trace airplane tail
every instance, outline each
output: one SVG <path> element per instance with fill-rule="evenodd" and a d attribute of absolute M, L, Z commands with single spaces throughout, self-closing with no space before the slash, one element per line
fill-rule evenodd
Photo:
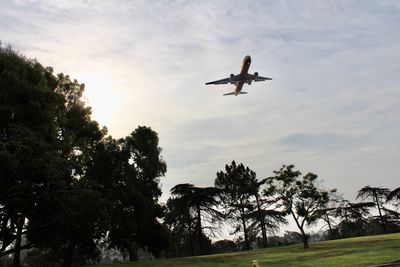
<path fill-rule="evenodd" d="M 232 93 L 227 93 L 222 96 L 232 95 L 235 95 L 235 92 L 230 92 Z M 238 92 L 238 94 L 249 94 L 246 92 Z"/>

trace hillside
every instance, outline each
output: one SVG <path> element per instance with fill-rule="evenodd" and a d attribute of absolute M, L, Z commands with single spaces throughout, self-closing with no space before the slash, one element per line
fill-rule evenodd
<path fill-rule="evenodd" d="M 307 250 L 303 249 L 301 244 L 284 247 L 279 247 L 254 250 L 247 252 L 232 253 L 174 259 L 144 261 L 133 263 L 116 264 L 108 265 L 90 265 L 101 267 L 179 267 L 250 267 L 253 259 L 258 260 L 260 267 L 283 266 L 302 266 L 312 267 L 333 266 L 337 267 L 344 266 L 368 266 L 378 264 L 400 261 L 400 233 L 394 234 L 380 235 L 329 241 L 311 243 L 311 248 Z"/>

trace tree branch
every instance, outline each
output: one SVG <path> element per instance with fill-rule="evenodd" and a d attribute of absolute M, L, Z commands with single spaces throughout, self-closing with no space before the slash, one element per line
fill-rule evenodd
<path fill-rule="evenodd" d="M 2 257 L 6 255 L 11 254 L 15 252 L 20 250 L 29 249 L 34 247 L 34 244 L 33 243 L 30 243 L 23 245 L 18 248 L 20 249 L 14 248 L 1 252 L 0 255 L 0 257 Z"/>

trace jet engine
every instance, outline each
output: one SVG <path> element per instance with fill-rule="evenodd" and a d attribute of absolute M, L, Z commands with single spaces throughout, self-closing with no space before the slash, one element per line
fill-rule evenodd
<path fill-rule="evenodd" d="M 234 74 L 230 74 L 230 81 L 231 83 L 235 82 L 235 75 Z"/>
<path fill-rule="evenodd" d="M 256 80 L 258 76 L 258 72 L 255 72 L 254 74 L 254 78 L 252 79 Z"/>

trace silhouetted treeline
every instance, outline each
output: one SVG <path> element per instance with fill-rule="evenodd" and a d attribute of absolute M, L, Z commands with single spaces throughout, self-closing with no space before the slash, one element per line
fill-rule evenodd
<path fill-rule="evenodd" d="M 400 215 L 398 211 L 400 202 L 400 192 L 399 188 L 392 190 L 385 188 L 367 186 L 359 189 L 357 197 L 361 202 L 350 202 L 342 198 L 335 189 L 328 190 L 323 188 L 317 175 L 309 172 L 303 175 L 292 165 L 284 165 L 278 170 L 273 172 L 273 176 L 258 180 L 254 171 L 240 163 L 233 162 L 225 167 L 225 171 L 216 172 L 215 187 L 200 188 L 190 184 L 179 184 L 171 190 L 171 197 L 168 201 L 165 223 L 170 231 L 171 238 L 167 256 L 179 256 L 196 255 L 221 251 L 247 250 L 256 247 L 278 246 L 302 242 L 305 248 L 309 248 L 309 240 L 317 240 L 334 239 L 377 234 L 400 232 Z M 207 249 L 197 240 L 207 240 L 219 234 L 215 230 L 221 228 L 221 222 L 229 222 L 234 229 L 232 233 L 237 236 L 234 243 L 216 242 L 218 249 L 207 243 Z M 290 217 L 298 228 L 299 232 L 287 232 L 281 237 L 275 235 L 282 225 L 287 224 Z M 311 235 L 306 229 L 317 224 L 324 225 L 324 232 L 319 235 Z M 209 204 L 201 207 L 192 204 L 192 199 L 196 199 L 197 204 L 203 201 Z M 176 192 L 178 188 L 185 189 L 185 194 Z M 377 217 L 371 214 L 372 209 L 378 212 Z M 211 194 L 199 194 L 199 192 L 210 192 Z M 202 239 L 195 239 L 201 234 Z"/>
<path fill-rule="evenodd" d="M 214 186 L 202 187 L 187 183 L 174 186 L 166 204 L 160 204 L 160 178 L 166 174 L 167 166 L 161 155 L 157 133 L 148 127 L 140 126 L 124 138 L 115 139 L 107 135 L 107 130 L 91 119 L 91 108 L 86 106 L 82 98 L 84 85 L 64 74 L 55 75 L 50 67 L 45 68 L 35 60 L 28 59 L 9 48 L 0 47 L 0 266 L 69 266 L 99 261 L 103 249 L 116 249 L 132 261 L 137 260 L 140 247 L 155 257 L 175 257 L 227 252 L 302 242 L 305 249 L 309 247 L 309 242 L 321 237 L 312 236 L 308 231 L 310 226 L 323 223 L 325 228 L 324 238 L 332 239 L 400 231 L 400 188 L 394 189 L 367 186 L 359 190 L 356 203 L 345 200 L 333 189 L 323 189 L 318 175 L 310 172 L 303 174 L 292 165 L 283 165 L 269 177 L 258 179 L 255 172 L 241 163 L 232 162 L 216 173 Z M 226 223 L 232 227 L 235 240 L 221 240 L 213 243 L 210 239 L 217 239 Z M 299 232 L 287 232 L 280 238 L 276 234 L 289 218 L 295 222 Z M 377 210 L 376 216 L 370 213 Z"/>
<path fill-rule="evenodd" d="M 139 127 L 125 138 L 115 139 L 110 136 L 106 136 L 107 130 L 91 119 L 91 108 L 86 106 L 82 99 L 84 85 L 64 74 L 54 75 L 52 68 L 45 68 L 35 60 L 28 59 L 9 48 L 0 47 L 0 258 L 12 257 L 12 266 L 20 266 L 21 251 L 34 248 L 50 261 L 50 266 L 71 266 L 73 262 L 99 259 L 99 243 L 105 243 L 109 247 L 118 248 L 134 260 L 138 246 L 145 247 L 155 255 L 166 248 L 168 232 L 160 222 L 164 208 L 157 202 L 161 192 L 158 179 L 166 173 L 166 163 L 161 159 L 157 133 L 147 127 Z"/>

